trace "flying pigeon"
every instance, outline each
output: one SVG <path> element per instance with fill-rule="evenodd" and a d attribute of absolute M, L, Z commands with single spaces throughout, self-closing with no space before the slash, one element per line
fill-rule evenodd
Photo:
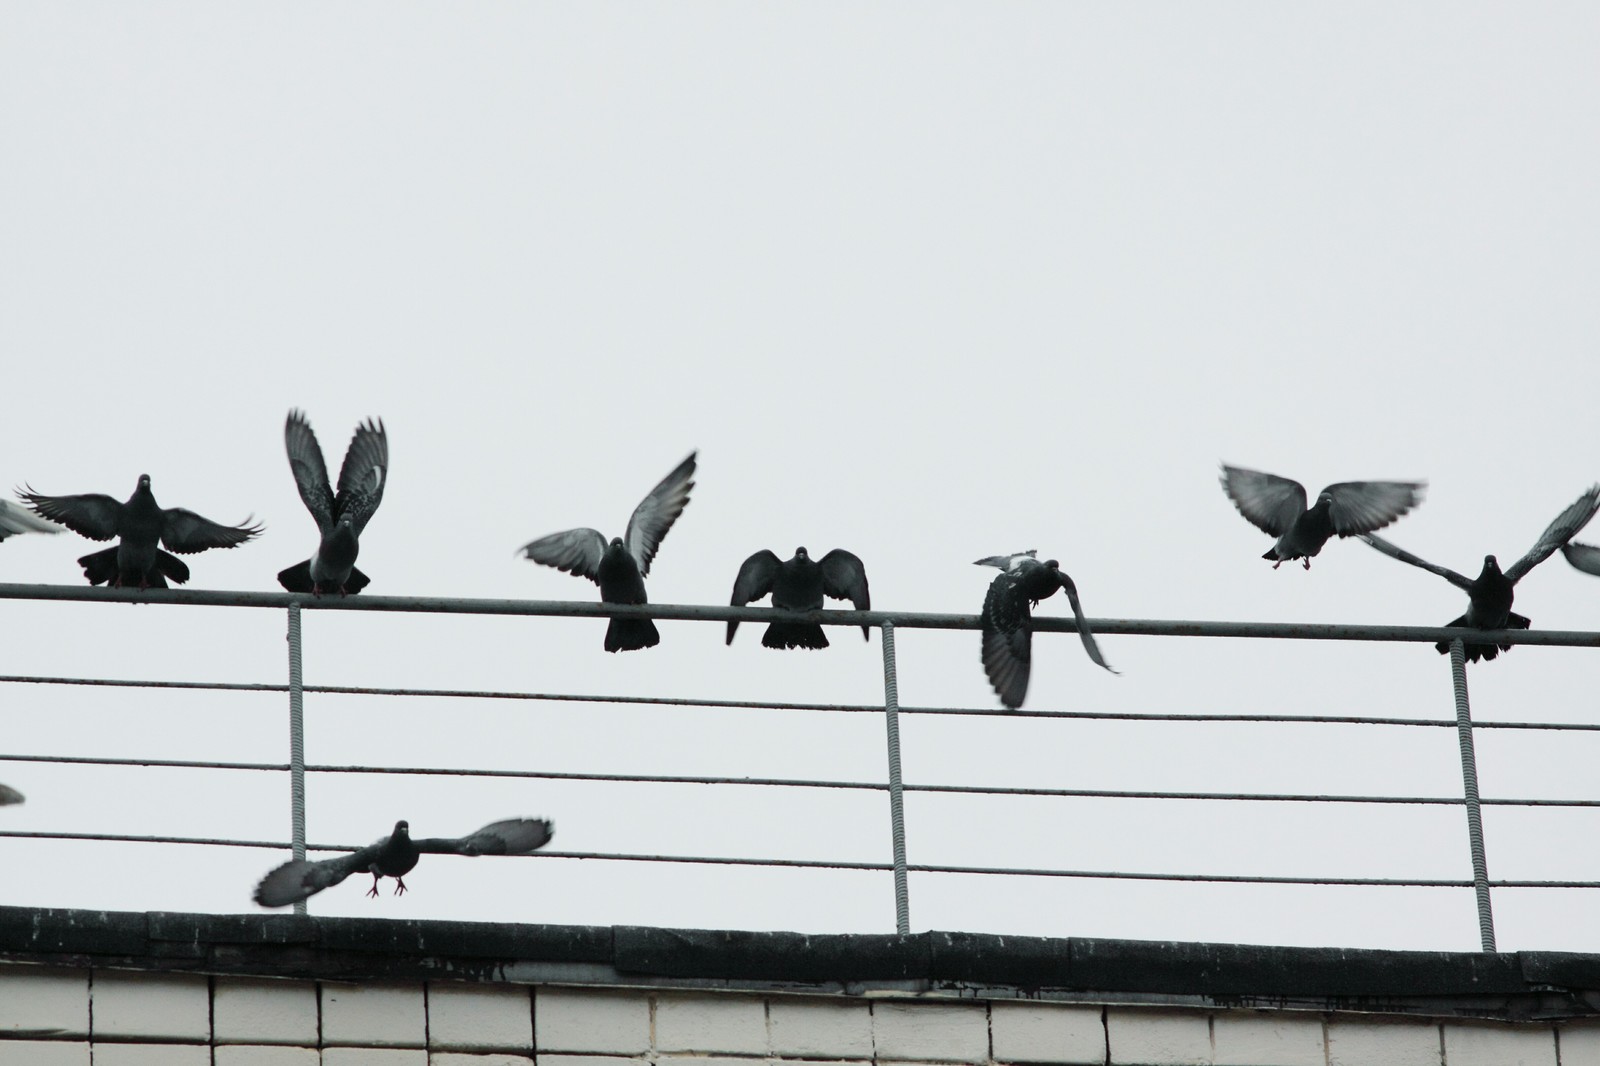
<path fill-rule="evenodd" d="M 38 515 L 57 522 L 86 537 L 99 541 L 121 538 L 116 546 L 81 557 L 78 561 L 91 585 L 167 587 L 167 578 L 181 585 L 189 579 L 189 569 L 182 561 L 158 547 L 158 543 L 179 554 L 190 554 L 214 548 L 231 548 L 257 537 L 264 529 L 260 524 L 220 525 L 184 508 L 161 509 L 152 494 L 150 476 L 142 473 L 132 496 L 123 504 L 103 494 L 48 496 L 28 491 L 18 493 Z"/>
<path fill-rule="evenodd" d="M 0 806 L 14 805 L 23 803 L 25 798 L 23 794 L 7 786 L 0 784 Z"/>
<path fill-rule="evenodd" d="M 1510 610 L 1514 600 L 1514 586 L 1536 566 L 1569 541 L 1600 509 L 1600 484 L 1592 487 L 1564 510 L 1544 531 L 1532 549 L 1503 573 L 1494 555 L 1486 555 L 1480 575 L 1474 580 L 1447 568 L 1430 563 L 1374 535 L 1365 535 L 1361 538 L 1384 554 L 1442 577 L 1468 594 L 1469 606 L 1465 614 L 1449 622 L 1446 626 L 1485 629 L 1528 629 L 1531 620 Z M 1464 648 L 1467 661 L 1494 660 L 1501 651 L 1509 651 L 1511 645 L 1465 643 Z M 1438 642 L 1435 647 L 1441 655 L 1449 652 L 1449 642 Z"/>
<path fill-rule="evenodd" d="M 1325 487 L 1308 510 L 1305 489 L 1300 483 L 1280 476 L 1222 464 L 1221 485 L 1240 513 L 1251 523 L 1278 540 L 1263 556 L 1277 569 L 1283 562 L 1301 559 L 1309 571 L 1310 561 L 1333 535 L 1344 537 L 1372 532 L 1386 526 L 1421 502 L 1427 482 L 1366 481 L 1336 483 Z"/>
<path fill-rule="evenodd" d="M 655 486 L 633 511 L 623 537 L 607 540 L 593 528 L 576 528 L 544 536 L 517 549 L 528 559 L 591 580 L 599 585 L 602 603 L 647 604 L 644 580 L 660 544 L 686 505 L 693 487 L 697 453 L 693 452 Z M 606 652 L 641 649 L 658 645 L 660 637 L 654 622 L 648 618 L 612 618 L 605 639 Z"/>
<path fill-rule="evenodd" d="M 818 561 L 813 561 L 804 547 L 799 547 L 789 561 L 780 561 L 772 551 L 764 549 L 750 556 L 742 565 L 736 578 L 730 602 L 732 606 L 741 606 L 771 593 L 773 607 L 801 611 L 822 609 L 824 595 L 837 599 L 849 599 L 857 610 L 870 610 L 870 592 L 863 564 L 857 556 L 842 549 L 831 550 Z M 769 624 L 762 639 L 763 646 L 778 649 L 796 648 L 819 649 L 829 647 L 829 642 L 820 623 L 773 622 Z M 739 622 L 728 621 L 726 643 L 731 645 Z M 864 639 L 870 639 L 870 626 L 862 625 Z"/>
<path fill-rule="evenodd" d="M 1600 576 L 1600 547 L 1575 542 L 1566 544 L 1562 548 L 1563 553 L 1569 563 L 1577 569 L 1591 575 Z"/>
<path fill-rule="evenodd" d="M 47 521 L 20 507 L 5 500 L 0 500 L 0 542 L 13 535 L 30 532 L 51 533 L 61 533 L 61 526 Z"/>
<path fill-rule="evenodd" d="M 1057 559 L 1041 563 L 1029 552 L 980 560 L 976 565 L 996 565 L 995 559 L 1006 560 L 1010 565 L 990 583 L 981 614 L 982 656 L 987 676 L 1006 708 L 1019 708 L 1026 697 L 1031 665 L 1032 608 L 1061 588 L 1066 592 L 1083 645 L 1092 662 L 1113 673 L 1117 672 L 1106 663 L 1084 618 L 1073 579 L 1060 570 Z"/>
<path fill-rule="evenodd" d="M 296 903 L 339 883 L 354 873 L 371 873 L 374 880 L 367 896 L 377 897 L 379 880 L 386 876 L 396 879 L 395 896 L 407 891 L 402 877 L 415 867 L 421 854 L 455 854 L 467 856 L 528 854 L 546 844 L 553 837 L 553 823 L 540 819 L 511 819 L 492 823 L 466 837 L 410 839 L 408 821 L 397 821 L 393 833 L 357 851 L 321 861 L 293 860 L 274 869 L 259 882 L 253 897 L 263 907 L 281 907 Z"/>
<path fill-rule="evenodd" d="M 301 498 L 317 524 L 321 539 L 314 557 L 279 572 L 278 581 L 289 592 L 358 594 L 370 581 L 354 564 L 359 552 L 359 537 L 381 502 L 389 470 L 387 440 L 382 421 L 359 423 L 347 450 L 340 474 L 337 495 L 330 485 L 323 455 L 315 435 L 302 411 L 290 410 L 285 426 L 285 441 L 289 462 Z"/>

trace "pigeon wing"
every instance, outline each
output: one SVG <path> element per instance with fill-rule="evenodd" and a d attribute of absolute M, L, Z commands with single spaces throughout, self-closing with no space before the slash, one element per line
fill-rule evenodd
<path fill-rule="evenodd" d="M 1013 709 L 1020 707 L 1026 695 L 1031 668 L 1031 618 L 1026 601 L 1017 581 L 1009 574 L 1003 573 L 990 584 L 981 615 L 982 655 L 985 672 L 1004 705 Z"/>
<path fill-rule="evenodd" d="M 819 562 L 823 581 L 824 593 L 836 599 L 848 599 L 856 610 L 870 610 L 870 595 L 867 576 L 862 561 L 851 552 L 841 549 L 833 549 L 824 555 Z M 864 638 L 870 639 L 870 626 L 863 624 L 862 629 Z"/>
<path fill-rule="evenodd" d="M 551 534 L 528 543 L 518 550 L 528 559 L 597 582 L 598 567 L 606 549 L 606 541 L 602 534 L 591 528 L 578 528 Z"/>
<path fill-rule="evenodd" d="M 688 502 L 690 490 L 694 487 L 697 452 L 693 452 L 655 486 L 633 511 L 627 526 L 623 541 L 639 569 L 641 577 L 648 576 L 651 562 L 665 536 Z"/>
<path fill-rule="evenodd" d="M 4 785 L 0 785 L 0 806 L 20 804 L 24 802 L 24 798 L 23 794 L 14 789 Z"/>
<path fill-rule="evenodd" d="M 1365 534 L 1358 537 L 1382 553 L 1400 561 L 1427 571 L 1444 578 L 1452 584 L 1470 593 L 1474 586 L 1474 582 L 1463 575 L 1445 567 L 1430 563 L 1373 534 Z"/>
<path fill-rule="evenodd" d="M 1323 489 L 1332 499 L 1329 514 L 1336 533 L 1342 536 L 1371 533 L 1389 524 L 1421 502 L 1426 488 L 1426 482 L 1369 481 L 1336 483 Z"/>
<path fill-rule="evenodd" d="M 61 526 L 46 520 L 21 507 L 0 498 L 0 542 L 12 535 L 30 532 L 53 533 L 61 533 Z"/>
<path fill-rule="evenodd" d="M 34 493 L 29 486 L 17 495 L 26 501 L 35 514 L 58 523 L 92 540 L 105 541 L 117 536 L 119 519 L 124 504 L 105 494 L 90 494 L 50 496 Z"/>
<path fill-rule="evenodd" d="M 1084 616 L 1074 582 L 1064 573 L 1057 571 L 1059 583 L 1067 597 L 1075 618 L 1077 628 L 1086 652 L 1093 662 L 1114 674 L 1119 673 L 1106 662 L 1099 649 L 1095 638 Z"/>
<path fill-rule="evenodd" d="M 975 561 L 974 565 L 990 566 L 1009 571 L 1021 558 L 1035 558 L 1037 549 L 1031 549 L 1024 552 L 1013 553 L 1009 555 L 1002 555 L 987 557 Z"/>
<path fill-rule="evenodd" d="M 743 606 L 770 593 L 774 579 L 781 569 L 782 563 L 774 553 L 766 548 L 749 556 L 741 566 L 735 581 L 730 602 L 731 606 Z M 725 643 L 731 644 L 738 626 L 738 621 L 730 620 L 727 624 Z"/>
<path fill-rule="evenodd" d="M 1569 543 L 1563 546 L 1562 550 L 1567 560 L 1573 567 L 1591 575 L 1600 576 L 1600 547 L 1579 543 Z"/>
<path fill-rule="evenodd" d="M 303 412 L 291 408 L 285 423 L 285 444 L 289 463 L 300 497 L 321 531 L 325 532 L 332 527 L 334 520 L 334 497 L 320 445 Z"/>
<path fill-rule="evenodd" d="M 1221 481 L 1225 492 L 1242 515 L 1256 527 L 1273 536 L 1282 536 L 1306 510 L 1305 489 L 1300 483 L 1280 476 L 1223 464 Z"/>
<path fill-rule="evenodd" d="M 352 874 L 368 868 L 376 858 L 384 839 L 355 852 L 320 861 L 292 860 L 270 871 L 260 882 L 254 892 L 254 901 L 265 907 L 281 907 L 293 904 L 340 883 Z"/>
<path fill-rule="evenodd" d="M 349 514 L 357 536 L 361 533 L 381 502 L 389 467 L 386 433 L 382 421 L 369 420 L 357 426 L 342 464 L 334 510 L 340 516 Z"/>
<path fill-rule="evenodd" d="M 1564 545 L 1588 523 L 1600 507 L 1600 485 L 1594 485 L 1570 505 L 1547 527 L 1534 547 L 1525 555 L 1504 572 L 1507 579 L 1514 584 L 1555 551 Z"/>
<path fill-rule="evenodd" d="M 182 507 L 165 509 L 161 540 L 164 546 L 170 551 L 181 554 L 190 554 L 214 548 L 231 548 L 248 541 L 259 535 L 264 528 L 258 523 L 251 524 L 249 520 L 238 526 L 228 526 L 216 523 Z"/>
<path fill-rule="evenodd" d="M 494 822 L 466 837 L 458 838 L 426 838 L 414 840 L 413 844 L 419 853 L 456 854 L 467 856 L 527 854 L 545 845 L 553 838 L 553 823 L 543 819 L 511 819 Z"/>

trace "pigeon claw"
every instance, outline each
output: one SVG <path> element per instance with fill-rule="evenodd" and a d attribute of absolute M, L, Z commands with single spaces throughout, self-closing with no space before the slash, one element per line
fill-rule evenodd
<path fill-rule="evenodd" d="M 396 887 L 393 894 L 397 896 L 405 893 L 407 890 L 402 878 L 396 877 Z"/>
<path fill-rule="evenodd" d="M 1303 558 L 1303 566 L 1305 570 L 1309 571 L 1311 564 L 1310 557 Z"/>
<path fill-rule="evenodd" d="M 366 894 L 370 898 L 374 898 L 378 896 L 378 884 L 380 875 L 374 873 L 374 878 L 372 886 Z"/>

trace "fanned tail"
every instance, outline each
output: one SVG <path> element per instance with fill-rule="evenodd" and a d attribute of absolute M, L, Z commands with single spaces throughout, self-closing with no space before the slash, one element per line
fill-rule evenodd
<path fill-rule="evenodd" d="M 605 651 L 612 652 L 638 650 L 658 645 L 660 639 L 658 631 L 652 619 L 646 618 L 613 618 L 609 624 L 605 641 Z"/>
<path fill-rule="evenodd" d="M 1511 650 L 1512 644 L 1476 643 L 1464 642 L 1464 656 L 1466 662 L 1489 661 L 1496 659 L 1501 652 Z M 1509 613 L 1504 629 L 1527 629 L 1531 627 L 1531 619 L 1516 613 Z M 1464 615 L 1446 624 L 1450 627 L 1468 627 L 1469 623 Z M 1435 646 L 1439 654 L 1448 654 L 1450 649 L 1449 642 L 1439 642 Z"/>
<path fill-rule="evenodd" d="M 114 546 L 82 557 L 77 560 L 83 571 L 90 585 L 115 584 L 118 576 L 117 554 L 118 548 Z"/>
<path fill-rule="evenodd" d="M 809 649 L 821 649 L 829 647 L 829 642 L 821 625 L 814 623 L 796 623 L 774 622 L 769 625 L 762 638 L 763 646 L 776 649 L 802 648 Z"/>
<path fill-rule="evenodd" d="M 353 595 L 358 593 L 370 583 L 370 579 L 357 568 L 352 567 L 343 587 L 343 592 L 348 595 Z"/>
<path fill-rule="evenodd" d="M 156 564 L 149 578 L 150 587 L 167 587 L 160 579 L 161 574 L 179 585 L 189 581 L 190 571 L 186 564 L 172 554 L 158 548 Z"/>
<path fill-rule="evenodd" d="M 309 559 L 278 572 L 277 579 L 282 587 L 289 592 L 298 593 L 313 593 L 313 586 L 310 574 L 310 561 Z"/>

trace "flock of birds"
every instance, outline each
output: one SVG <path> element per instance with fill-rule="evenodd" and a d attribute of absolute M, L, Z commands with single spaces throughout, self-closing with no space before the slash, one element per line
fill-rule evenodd
<path fill-rule="evenodd" d="M 1576 569 L 1600 577 L 1600 548 L 1571 541 L 1600 509 L 1600 485 L 1592 486 L 1555 518 L 1528 552 L 1505 570 L 1488 554 L 1476 579 L 1426 561 L 1375 535 L 1422 501 L 1425 482 L 1358 481 L 1329 484 L 1308 507 L 1305 487 L 1286 477 L 1223 464 L 1220 484 L 1242 516 L 1276 540 L 1263 557 L 1278 566 L 1298 560 L 1307 568 L 1332 537 L 1358 537 L 1386 555 L 1444 578 L 1467 593 L 1469 608 L 1447 626 L 1483 630 L 1527 629 L 1531 620 L 1512 611 L 1515 584 L 1559 549 Z M 53 496 L 19 490 L 28 510 L 0 499 L 0 541 L 16 533 L 58 533 L 63 526 L 93 540 L 118 543 L 78 559 L 89 584 L 144 589 L 188 582 L 191 572 L 177 556 L 243 544 L 261 535 L 261 524 L 222 525 L 184 508 L 161 508 L 154 498 L 148 474 L 124 503 L 104 494 Z M 303 413 L 292 409 L 285 424 L 285 449 L 300 496 L 318 527 L 319 543 L 310 558 L 278 572 L 278 581 L 287 591 L 317 596 L 358 594 L 370 582 L 357 565 L 361 535 L 381 503 L 389 471 L 388 439 L 381 420 L 360 422 L 348 446 L 336 488 L 331 482 L 319 443 Z M 635 506 L 622 536 L 610 538 L 586 526 L 536 538 L 518 550 L 527 559 L 595 582 L 604 603 L 648 603 L 644 580 L 665 536 L 690 500 L 698 454 L 690 453 Z M 982 661 L 989 681 L 1006 708 L 1020 708 L 1026 696 L 1031 668 L 1032 609 L 1059 590 L 1064 590 L 1085 650 L 1095 664 L 1111 671 L 1083 614 L 1076 586 L 1055 559 L 1042 561 L 1031 550 L 976 560 L 1000 571 L 988 588 L 981 613 Z M 497 821 L 466 837 L 412 839 L 403 819 L 391 834 L 353 853 L 319 861 L 294 860 L 273 870 L 258 885 L 254 899 L 265 907 L 288 906 L 360 872 L 373 874 L 372 896 L 382 876 L 393 877 L 398 895 L 421 854 L 527 854 L 551 840 L 554 825 L 543 818 Z M 870 593 L 864 563 L 848 550 L 835 549 L 814 560 L 802 546 L 786 562 L 766 548 L 745 559 L 734 581 L 730 605 L 742 606 L 769 596 L 774 608 L 800 612 L 819 610 L 827 596 L 869 611 Z M 771 649 L 824 649 L 830 645 L 820 623 L 776 621 L 768 625 L 761 642 Z M 659 631 L 649 618 L 613 618 L 603 643 L 607 652 L 640 650 L 660 643 Z M 1465 643 L 1468 661 L 1492 660 L 1510 644 Z M 21 794 L 0 784 L 0 806 L 23 802 Z M 729 621 L 725 641 L 731 645 L 739 622 Z"/>

